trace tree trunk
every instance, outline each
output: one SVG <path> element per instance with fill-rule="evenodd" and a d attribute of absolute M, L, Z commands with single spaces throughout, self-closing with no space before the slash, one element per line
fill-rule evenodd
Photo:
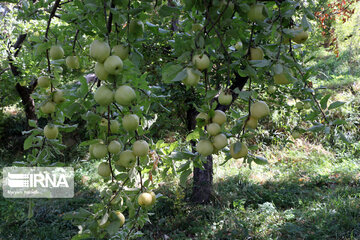
<path fill-rule="evenodd" d="M 212 192 L 213 178 L 213 161 L 212 154 L 205 159 L 207 160 L 203 162 L 203 169 L 198 168 L 194 167 L 193 188 L 193 193 L 191 197 L 191 201 L 195 203 L 201 204 L 208 203 L 211 201 Z"/>
<path fill-rule="evenodd" d="M 22 86 L 18 83 L 17 83 L 15 87 L 22 101 L 24 108 L 25 113 L 27 120 L 33 119 L 31 120 L 37 120 L 37 117 L 35 111 L 35 106 L 33 98 L 32 99 L 31 94 L 33 91 L 33 87 L 29 88 Z"/>

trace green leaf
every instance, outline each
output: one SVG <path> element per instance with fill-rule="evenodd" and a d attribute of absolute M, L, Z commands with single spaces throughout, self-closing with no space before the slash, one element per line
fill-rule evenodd
<path fill-rule="evenodd" d="M 328 110 L 331 110 L 339 107 L 345 104 L 346 102 L 341 101 L 338 101 L 331 103 L 329 107 L 328 106 Z"/>
<path fill-rule="evenodd" d="M 159 11 L 160 18 L 161 17 L 165 17 L 169 16 L 178 15 L 180 13 L 180 9 L 175 7 L 173 7 L 166 5 L 162 5 Z"/>
<path fill-rule="evenodd" d="M 183 70 L 183 67 L 181 65 L 177 64 L 169 63 L 170 64 L 166 64 L 162 69 L 162 81 L 165 83 L 171 83 L 174 78 L 176 78 L 177 74 L 182 70 Z"/>
<path fill-rule="evenodd" d="M 250 62 L 253 67 L 266 67 L 271 65 L 271 61 L 267 60 L 251 60 Z"/>
<path fill-rule="evenodd" d="M 318 132 L 324 130 L 325 128 L 326 127 L 322 124 L 317 124 L 319 125 L 315 125 L 308 129 L 306 130 L 309 131 L 314 132 Z"/>
<path fill-rule="evenodd" d="M 254 161 L 256 164 L 260 165 L 264 165 L 268 164 L 268 160 L 265 158 L 259 156 L 255 156 Z"/>
<path fill-rule="evenodd" d="M 186 138 L 186 141 L 190 141 L 195 139 L 199 139 L 200 138 L 200 134 L 199 129 L 197 129 L 195 130 L 189 134 Z"/>
<path fill-rule="evenodd" d="M 35 127 L 33 128 L 37 127 L 37 122 L 34 120 L 30 119 L 28 121 L 28 125 L 31 127 Z"/>
<path fill-rule="evenodd" d="M 26 150 L 32 147 L 33 140 L 34 136 L 32 135 L 29 136 L 29 138 L 28 136 L 24 142 L 24 147 L 23 145 L 24 150 Z"/>
<path fill-rule="evenodd" d="M 342 132 L 339 132 L 339 136 L 342 141 L 347 144 L 350 145 L 351 143 L 347 138 Z"/>
<path fill-rule="evenodd" d="M 322 109 L 326 109 L 328 105 L 328 101 L 331 96 L 331 94 L 328 94 L 326 95 L 321 99 L 320 104 Z"/>
<path fill-rule="evenodd" d="M 182 172 L 182 173 L 180 177 L 180 184 L 182 187 L 186 187 L 186 183 L 188 176 L 192 173 L 192 169 L 188 169 L 188 170 Z"/>

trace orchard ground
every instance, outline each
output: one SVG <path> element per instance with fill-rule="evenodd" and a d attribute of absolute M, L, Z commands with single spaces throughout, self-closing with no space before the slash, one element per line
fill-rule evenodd
<path fill-rule="evenodd" d="M 337 140 L 333 146 L 326 142 L 322 134 L 303 134 L 299 139 L 293 139 L 288 132 L 277 131 L 275 137 L 268 134 L 269 129 L 275 126 L 279 126 L 284 119 L 281 115 L 275 114 L 271 123 L 260 126 L 257 140 L 264 143 L 258 153 L 267 158 L 270 163 L 264 166 L 253 164 L 251 170 L 239 160 L 231 160 L 221 166 L 224 160 L 222 155 L 215 159 L 214 178 L 214 195 L 212 203 L 208 205 L 193 205 L 188 201 L 191 190 L 191 175 L 188 180 L 185 188 L 178 185 L 179 177 L 171 176 L 159 183 L 156 193 L 165 197 L 159 197 L 150 217 L 151 223 L 147 223 L 143 229 L 144 235 L 141 239 L 360 239 L 360 155 L 359 134 L 360 74 L 350 60 L 353 56 L 346 50 L 337 59 L 331 52 L 319 51 L 317 61 L 312 62 L 324 71 L 317 76 L 322 80 L 320 84 L 325 85 L 336 94 L 333 100 L 342 100 L 348 102 L 345 106 L 334 112 L 337 116 L 355 124 L 347 127 L 347 136 L 354 144 L 348 145 Z M 104 185 L 96 172 L 97 160 L 83 161 L 87 148 L 72 149 L 65 155 L 73 159 L 66 159 L 66 164 L 71 163 L 76 170 L 76 179 L 75 195 L 74 199 L 54 200 L 34 200 L 34 217 L 27 219 L 29 200 L 0 198 L 0 239 L 71 239 L 79 230 L 69 222 L 63 218 L 64 214 L 100 201 L 99 193 Z M 16 135 L 22 118 L 13 114 L 18 110 L 13 108 L 8 111 L 11 116 L 3 124 L 13 124 L 6 134 L 14 134 L 6 143 L 2 142 L 0 167 L 11 166 L 14 159 L 13 148 L 20 152 L 14 156 L 21 160 L 21 146 L 12 145 L 20 141 Z M 289 140 L 286 145 L 280 144 L 279 138 Z M 295 104 L 290 99 L 288 104 Z"/>

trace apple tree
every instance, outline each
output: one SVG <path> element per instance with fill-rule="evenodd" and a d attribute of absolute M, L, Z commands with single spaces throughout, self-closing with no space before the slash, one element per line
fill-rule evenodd
<path fill-rule="evenodd" d="M 262 143 L 256 143 L 258 125 L 269 125 L 273 128 L 282 127 L 296 138 L 306 132 L 323 132 L 332 143 L 338 138 L 349 143 L 340 130 L 344 120 L 330 118 L 328 112 L 340 106 L 345 102 L 329 103 L 330 95 L 322 92 L 311 79 L 316 69 L 306 67 L 304 52 L 307 40 L 313 31 L 310 20 L 315 18 L 307 1 L 275 0 L 213 0 L 209 1 L 187 0 L 182 1 L 76 0 L 63 1 L 59 0 L 40 1 L 34 0 L 7 5 L 14 15 L 9 19 L 18 19 L 15 27 L 2 34 L 9 40 L 1 51 L 7 52 L 9 69 L 6 73 L 9 84 L 15 84 L 23 102 L 30 126 L 24 147 L 28 152 L 26 166 L 62 165 L 55 160 L 63 148 L 62 135 L 78 128 L 86 129 L 86 137 L 79 145 L 89 147 L 89 158 L 102 160 L 97 170 L 104 183 L 101 193 L 101 202 L 64 216 L 79 227 L 79 237 L 95 236 L 101 238 L 112 236 L 118 239 L 129 239 L 141 236 L 140 228 L 148 221 L 148 212 L 157 201 L 153 189 L 160 180 L 170 174 L 180 174 L 180 185 L 187 187 L 188 177 L 193 174 L 193 192 L 190 200 L 196 203 L 209 203 L 212 197 L 213 155 L 223 155 L 224 162 L 242 158 L 246 164 L 268 164 L 261 152 Z M 271 115 L 275 112 L 285 118 L 296 109 L 298 118 L 286 120 L 296 122 L 297 127 L 289 128 L 286 122 L 281 126 L 271 125 Z M 40 118 L 47 119 L 47 125 L 41 128 L 36 120 Z M 295 106 L 286 104 L 289 97 L 295 98 Z"/>

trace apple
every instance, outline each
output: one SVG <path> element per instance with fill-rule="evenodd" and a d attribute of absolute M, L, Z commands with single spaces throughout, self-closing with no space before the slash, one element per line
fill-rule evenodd
<path fill-rule="evenodd" d="M 119 131 L 120 123 L 116 120 L 110 120 L 110 129 L 111 133 L 117 133 Z"/>
<path fill-rule="evenodd" d="M 90 146 L 89 144 L 89 150 L 90 156 L 91 158 L 95 156 L 93 156 L 93 151 L 95 144 L 91 144 Z"/>
<path fill-rule="evenodd" d="M 292 40 L 297 43 L 300 44 L 304 43 L 308 38 L 309 37 L 308 32 L 303 30 L 304 29 L 298 28 L 295 30 L 298 32 L 294 37 Z"/>
<path fill-rule="evenodd" d="M 104 223 L 101 223 L 101 220 L 98 220 L 98 224 L 101 229 L 105 229 L 106 228 L 110 225 L 110 221 L 109 220 Z"/>
<path fill-rule="evenodd" d="M 104 85 L 103 85 L 97 89 L 94 95 L 94 98 L 96 102 L 102 106 L 106 106 L 112 103 L 114 98 L 114 94 L 112 90 L 111 90 L 107 87 Z"/>
<path fill-rule="evenodd" d="M 63 95 L 63 91 L 61 90 L 55 90 L 53 94 L 53 101 L 57 104 L 59 104 L 65 101 L 65 99 Z"/>
<path fill-rule="evenodd" d="M 210 65 L 210 61 L 209 57 L 205 54 L 201 54 L 203 55 L 194 55 L 192 59 L 192 62 L 195 67 L 200 70 L 200 71 L 205 69 L 209 67 Z"/>
<path fill-rule="evenodd" d="M 255 22 L 260 21 L 264 21 L 266 19 L 267 15 L 267 10 L 264 4 L 262 4 L 256 3 L 258 4 L 253 4 L 250 8 L 247 15 L 250 21 Z M 265 16 L 264 14 L 265 12 Z"/>
<path fill-rule="evenodd" d="M 214 136 L 220 133 L 221 129 L 220 125 L 216 123 L 211 123 L 207 125 L 206 128 L 207 131 L 209 135 Z"/>
<path fill-rule="evenodd" d="M 116 56 L 117 55 L 114 55 L 110 56 L 105 60 L 104 65 L 105 70 L 110 74 L 116 75 L 120 73 L 122 71 L 123 67 L 123 63 L 120 57 Z"/>
<path fill-rule="evenodd" d="M 151 206 L 152 205 L 154 205 L 156 201 L 156 194 L 153 192 L 148 192 L 151 194 L 152 198 Z"/>
<path fill-rule="evenodd" d="M 250 60 L 263 60 L 264 58 L 264 54 L 263 50 L 259 47 L 254 47 L 256 48 L 250 48 Z"/>
<path fill-rule="evenodd" d="M 104 64 L 98 62 L 95 64 L 95 68 L 94 71 L 97 78 L 103 81 L 107 80 L 108 78 L 109 73 L 106 70 L 104 66 Z"/>
<path fill-rule="evenodd" d="M 266 116 L 270 114 L 270 110 L 267 104 L 263 101 L 259 101 L 257 102 L 252 104 L 250 108 L 250 115 L 255 118 L 259 119 Z"/>
<path fill-rule="evenodd" d="M 110 53 L 110 46 L 105 42 L 100 41 L 98 40 L 94 40 L 90 45 L 90 56 L 96 60 L 98 62 L 102 63 L 109 57 Z"/>
<path fill-rule="evenodd" d="M 52 60 L 56 60 L 64 58 L 64 51 L 62 47 L 57 45 L 55 46 L 51 46 L 49 53 L 49 56 Z"/>
<path fill-rule="evenodd" d="M 232 158 L 236 159 L 244 157 L 248 154 L 248 149 L 246 145 L 247 144 L 241 143 L 241 148 L 239 152 L 235 152 L 235 144 L 240 144 L 239 141 L 238 143 L 234 143 L 230 145 L 230 153 L 232 157 Z"/>
<path fill-rule="evenodd" d="M 287 77 L 284 73 L 279 73 L 281 74 L 275 74 L 274 77 L 274 83 L 277 84 L 289 84 L 290 82 Z"/>
<path fill-rule="evenodd" d="M 120 153 L 119 156 L 118 160 L 116 162 L 117 165 L 127 168 L 131 168 L 135 165 L 136 161 L 136 157 L 133 152 L 134 151 L 129 150 L 125 150 Z"/>
<path fill-rule="evenodd" d="M 297 102 L 295 105 L 298 110 L 302 110 L 304 107 L 304 103 L 302 102 Z"/>
<path fill-rule="evenodd" d="M 213 144 L 215 148 L 216 149 L 218 150 L 224 148 L 228 143 L 227 137 L 223 134 L 222 133 L 217 135 L 212 139 Z"/>
<path fill-rule="evenodd" d="M 248 120 L 246 122 L 246 127 L 254 129 L 256 129 L 256 128 L 258 124 L 258 119 L 252 116 L 250 116 Z"/>
<path fill-rule="evenodd" d="M 99 164 L 98 169 L 98 174 L 103 177 L 109 177 L 111 174 L 111 170 L 108 163 L 107 162 L 103 162 Z"/>
<path fill-rule="evenodd" d="M 125 217 L 120 211 L 116 211 L 115 213 L 118 218 L 120 221 L 120 227 L 124 225 L 125 221 Z"/>
<path fill-rule="evenodd" d="M 55 110 L 56 104 L 54 102 L 48 101 L 50 102 L 46 102 L 44 105 L 43 104 L 40 108 L 41 111 L 46 114 L 50 114 L 56 111 Z"/>
<path fill-rule="evenodd" d="M 214 149 L 212 143 L 208 140 L 200 140 L 196 146 L 196 151 L 203 156 L 207 156 L 212 154 Z"/>
<path fill-rule="evenodd" d="M 268 93 L 272 94 L 276 92 L 277 88 L 276 87 L 272 85 L 273 86 L 269 86 L 268 89 Z"/>
<path fill-rule="evenodd" d="M 118 104 L 125 106 L 129 105 L 132 101 L 136 99 L 136 94 L 134 90 L 129 86 L 125 85 L 123 85 L 116 90 L 115 95 L 115 99 Z"/>
<path fill-rule="evenodd" d="M 188 86 L 196 86 L 200 80 L 200 76 L 198 74 L 194 73 L 192 68 L 186 68 L 186 71 L 187 75 L 185 79 L 183 81 L 184 84 Z"/>
<path fill-rule="evenodd" d="M 203 29 L 203 25 L 199 23 L 194 23 L 196 24 L 192 24 L 192 30 L 193 32 L 197 32 Z"/>
<path fill-rule="evenodd" d="M 295 139 L 301 137 L 301 133 L 295 130 L 295 131 L 292 132 L 292 137 Z"/>
<path fill-rule="evenodd" d="M 144 25 L 142 21 L 138 20 L 134 19 L 136 20 L 131 20 L 129 26 L 129 33 L 135 37 L 141 37 L 143 35 L 144 29 Z"/>
<path fill-rule="evenodd" d="M 111 199 L 110 203 L 111 205 L 115 205 L 119 203 L 120 203 L 121 206 L 123 204 L 123 200 L 120 194 L 115 194 L 113 195 L 112 195 L 110 199 Z"/>
<path fill-rule="evenodd" d="M 50 77 L 46 76 L 40 76 L 38 79 L 38 85 L 43 88 L 47 88 L 50 87 L 51 83 Z"/>
<path fill-rule="evenodd" d="M 127 114 L 129 115 L 125 115 L 122 120 L 122 124 L 125 130 L 128 131 L 133 131 L 137 129 L 139 125 L 139 117 L 135 114 Z"/>
<path fill-rule="evenodd" d="M 197 119 L 201 119 L 205 122 L 203 123 L 208 123 L 208 122 L 210 119 L 208 114 L 204 112 L 200 112 L 196 117 L 196 121 Z"/>
<path fill-rule="evenodd" d="M 44 127 L 44 136 L 49 139 L 56 139 L 58 135 L 59 132 L 57 126 L 51 125 L 50 126 L 49 124 Z"/>
<path fill-rule="evenodd" d="M 119 44 L 121 45 L 117 45 L 113 47 L 111 52 L 113 56 L 114 55 L 115 55 L 121 58 L 121 60 L 124 60 L 128 58 L 129 54 L 129 46 L 127 45 L 128 46 L 123 45 Z"/>
<path fill-rule="evenodd" d="M 110 142 L 108 146 L 108 151 L 113 154 L 116 154 L 120 152 L 121 150 L 121 146 L 120 142 L 119 142 L 115 140 L 114 140 Z"/>
<path fill-rule="evenodd" d="M 304 109 L 310 109 L 311 107 L 311 103 L 308 101 L 304 103 Z"/>
<path fill-rule="evenodd" d="M 232 101 L 233 97 L 232 98 L 232 94 L 227 93 L 223 91 L 221 91 L 220 96 L 219 94 L 218 100 L 221 105 L 230 105 Z"/>
<path fill-rule="evenodd" d="M 224 112 L 220 110 L 215 110 L 214 116 L 212 118 L 212 122 L 216 123 L 220 125 L 221 125 L 226 122 L 226 116 Z"/>
<path fill-rule="evenodd" d="M 243 43 L 240 41 L 239 41 L 234 45 L 236 46 L 234 46 L 236 50 L 241 50 L 243 47 Z"/>
<path fill-rule="evenodd" d="M 106 145 L 101 143 L 98 143 L 94 145 L 93 150 L 94 151 L 92 151 L 95 158 L 99 158 L 100 159 L 106 157 L 108 153 L 108 150 Z"/>
<path fill-rule="evenodd" d="M 79 60 L 78 56 L 68 56 L 65 61 L 68 68 L 73 69 L 78 69 L 80 67 Z"/>
<path fill-rule="evenodd" d="M 139 156 L 146 156 L 148 154 L 149 150 L 149 146 L 147 142 L 143 140 L 139 140 L 135 142 L 134 143 L 132 149 L 134 153 L 134 155 Z"/>
<path fill-rule="evenodd" d="M 153 199 L 151 194 L 149 193 L 141 193 L 138 198 L 138 204 L 142 207 L 147 207 L 152 205 Z"/>
<path fill-rule="evenodd" d="M 106 118 L 102 118 L 99 125 L 103 127 L 106 127 L 107 129 L 108 125 L 108 120 Z"/>

